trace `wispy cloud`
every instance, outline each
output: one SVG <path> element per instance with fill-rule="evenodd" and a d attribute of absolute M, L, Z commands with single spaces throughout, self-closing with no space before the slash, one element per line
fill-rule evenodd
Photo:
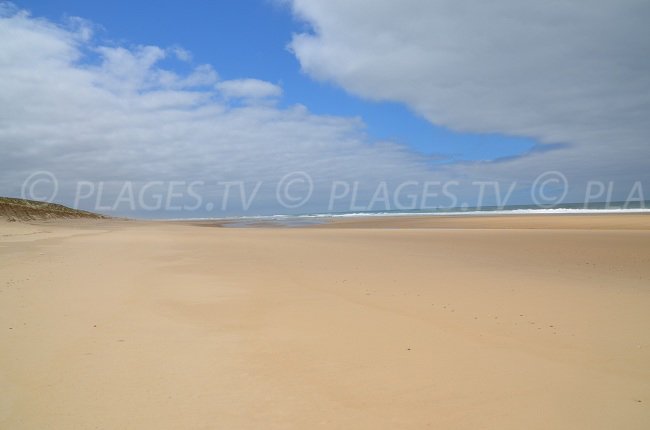
<path fill-rule="evenodd" d="M 273 97 L 278 97 L 282 95 L 282 88 L 269 82 L 261 80 L 248 78 L 250 79 L 242 79 L 228 80 L 217 83 L 216 87 L 225 97 L 230 98 L 259 99 Z"/>

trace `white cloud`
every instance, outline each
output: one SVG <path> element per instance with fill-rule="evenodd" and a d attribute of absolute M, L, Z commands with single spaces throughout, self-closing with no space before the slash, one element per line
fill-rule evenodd
<path fill-rule="evenodd" d="M 177 46 L 172 48 L 172 51 L 176 57 L 178 59 L 182 61 L 189 62 L 192 60 L 192 53 L 181 47 Z"/>
<path fill-rule="evenodd" d="M 118 183 L 122 181 L 205 181 L 206 194 L 215 194 L 218 181 L 276 182 L 285 174 L 294 171 L 308 171 L 318 187 L 334 179 L 367 181 L 398 180 L 405 176 L 425 174 L 428 170 L 422 158 L 397 145 L 369 142 L 364 133 L 364 123 L 358 118 L 316 115 L 299 105 L 285 108 L 263 103 L 230 104 L 224 97 L 278 97 L 282 90 L 267 82 L 251 79 L 224 81 L 215 85 L 217 74 L 209 65 L 200 65 L 188 74 L 181 74 L 159 67 L 159 61 L 169 55 L 178 56 L 178 48 L 167 49 L 154 46 L 102 46 L 85 33 L 80 36 L 75 29 L 32 17 L 23 12 L 4 10 L 0 22 L 0 195 L 20 195 L 22 181 L 34 171 L 46 170 L 55 174 L 61 184 L 60 201 L 73 203 L 74 183 L 79 180 Z M 286 210 L 274 203 L 275 190 L 264 188 L 259 204 L 250 209 L 254 212 L 280 212 Z M 314 203 L 321 211 L 328 197 L 315 192 Z M 82 52 L 94 53 L 89 62 Z"/>
<path fill-rule="evenodd" d="M 567 144 L 562 150 L 535 152 L 523 158 L 499 163 L 448 167 L 449 173 L 498 177 L 524 175 L 533 169 L 556 168 L 576 174 L 601 178 L 648 178 L 647 162 L 650 158 L 650 5 L 646 0 L 542 1 L 501 0 L 493 1 L 419 0 L 394 1 L 330 0 L 292 0 L 295 15 L 311 24 L 314 33 L 295 34 L 290 45 L 305 72 L 316 79 L 334 82 L 352 93 L 371 100 L 388 100 L 402 102 L 431 122 L 461 131 L 499 133 L 531 137 L 541 142 Z"/>
<path fill-rule="evenodd" d="M 230 98 L 258 99 L 272 97 L 279 97 L 282 93 L 282 89 L 278 86 L 269 82 L 261 80 L 248 78 L 250 79 L 238 79 L 222 81 L 217 83 L 216 87 L 225 97 Z"/>

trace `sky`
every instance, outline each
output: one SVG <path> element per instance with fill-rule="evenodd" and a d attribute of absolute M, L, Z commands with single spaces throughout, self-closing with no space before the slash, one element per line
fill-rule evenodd
<path fill-rule="evenodd" d="M 506 203 L 513 204 L 576 202 L 643 197 L 650 188 L 647 164 L 650 159 L 650 5 L 645 1 L 461 1 L 262 0 L 170 2 L 121 1 L 99 2 L 49 0 L 2 3 L 0 11 L 0 194 L 41 198 L 91 210 L 147 217 L 191 217 L 428 208 Z M 30 183 L 39 177 L 55 178 L 56 190 L 44 182 Z M 534 187 L 547 184 L 546 194 Z"/>

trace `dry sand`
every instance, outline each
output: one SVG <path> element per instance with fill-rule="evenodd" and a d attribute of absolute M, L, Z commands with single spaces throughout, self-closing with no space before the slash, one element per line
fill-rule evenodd
<path fill-rule="evenodd" d="M 474 217 L 378 219 L 332 223 L 325 228 L 226 229 L 168 223 L 109 221 L 73 221 L 30 224 L 0 222 L 0 429 L 422 429 L 650 429 L 650 215 L 617 216 Z"/>

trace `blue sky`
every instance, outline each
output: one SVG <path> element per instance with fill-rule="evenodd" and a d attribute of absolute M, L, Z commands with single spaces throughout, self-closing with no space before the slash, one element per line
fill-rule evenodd
<path fill-rule="evenodd" d="M 447 205 L 532 204 L 551 196 L 553 204 L 635 198 L 650 189 L 649 102 L 647 89 L 650 85 L 650 4 L 644 0 L 601 0 L 587 8 L 582 0 L 557 3 L 467 0 L 462 7 L 445 0 L 374 0 L 370 9 L 367 0 L 245 0 L 176 2 L 63 0 L 0 2 L 0 194 L 48 199 L 81 208 L 129 215 L 170 217 L 184 216 L 143 204 L 137 193 L 174 195 L 173 184 L 184 180 L 184 206 L 194 207 L 186 217 L 265 214 L 398 209 L 408 200 L 419 210 Z M 278 197 L 279 186 L 295 184 L 307 199 L 297 206 Z M 44 181 L 29 182 L 39 172 L 52 179 L 48 193 Z M 148 185 L 161 182 L 168 188 L 151 193 Z M 428 189 L 431 183 L 450 185 L 450 189 Z M 241 184 L 241 192 L 227 188 L 234 181 Z M 203 204 L 191 205 L 198 191 Z M 251 201 L 244 193 L 260 191 Z M 189 186 L 200 181 L 200 192 Z"/>
<path fill-rule="evenodd" d="M 247 0 L 193 1 L 181 8 L 177 1 L 140 2 L 116 0 L 108 2 L 74 0 L 16 1 L 17 6 L 31 10 L 33 15 L 58 22 L 68 16 L 80 16 L 104 28 L 97 35 L 121 45 L 155 45 L 165 47 L 178 45 L 192 53 L 194 63 L 213 65 L 223 80 L 250 77 L 280 84 L 284 91 L 283 105 L 303 104 L 316 114 L 352 116 L 362 117 L 371 139 L 385 139 L 406 145 L 420 153 L 433 156 L 435 163 L 469 160 L 475 161 L 499 159 L 525 153 L 534 147 L 535 140 L 498 134 L 460 133 L 431 123 L 400 103 L 368 101 L 350 94 L 333 84 L 318 82 L 301 72 L 299 62 L 287 47 L 293 33 L 310 31 L 308 24 L 295 19 L 288 7 L 268 0 Z M 179 65 L 169 64 L 172 69 Z"/>

